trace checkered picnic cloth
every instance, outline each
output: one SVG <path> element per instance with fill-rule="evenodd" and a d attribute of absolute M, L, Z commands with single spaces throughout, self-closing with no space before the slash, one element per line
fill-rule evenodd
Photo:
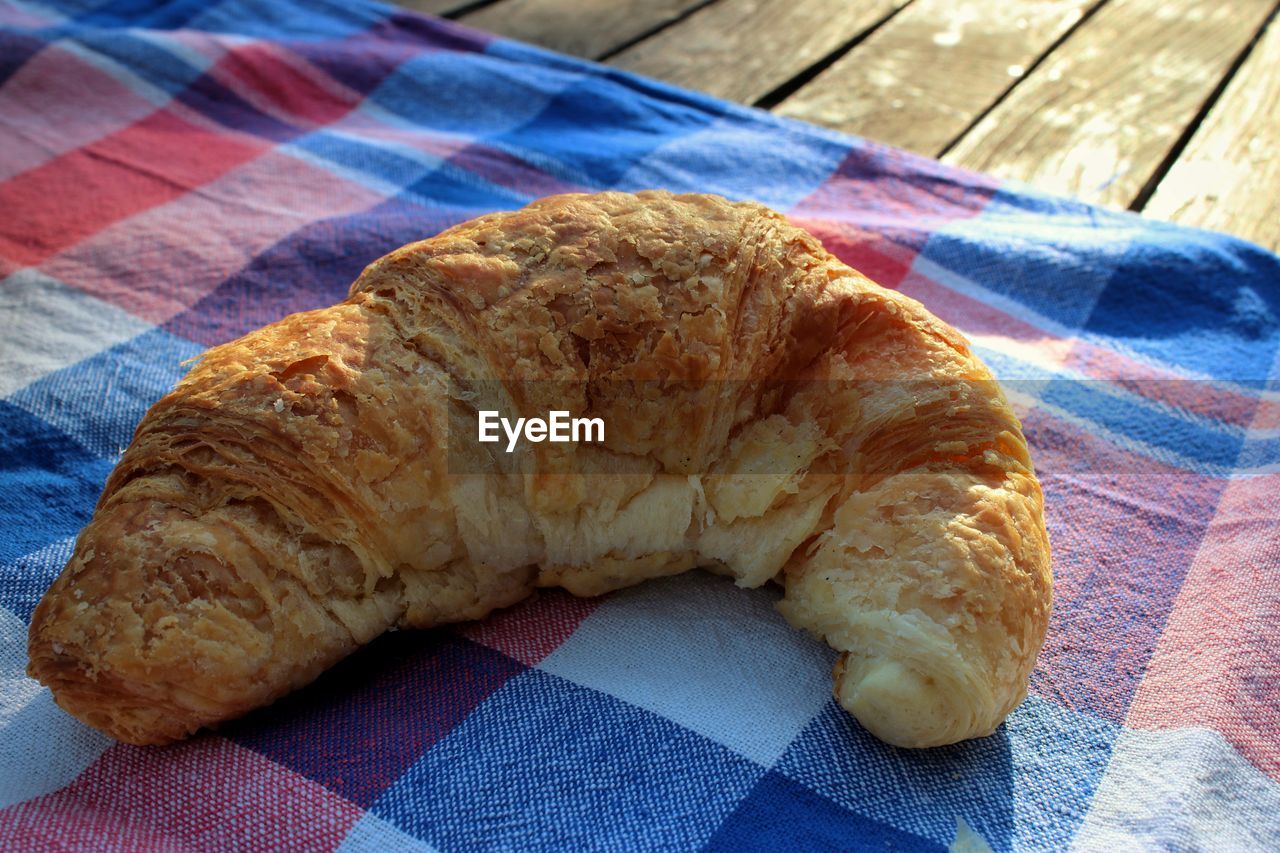
<path fill-rule="evenodd" d="M 462 849 L 495 848 L 941 849 L 957 839 L 1004 850 L 1148 846 L 1255 850 L 1280 847 L 1280 258 L 1241 241 L 1053 198 L 892 150 L 371 2 L 274 0 L 0 2 L 0 807 L 0 847 Z M 849 263 L 917 299 L 967 334 L 1019 406 L 1045 489 L 1057 573 L 1054 619 L 1026 701 L 993 736 L 947 748 L 907 752 L 878 743 L 832 702 L 828 674 L 833 652 L 786 626 L 772 607 L 778 594 L 695 573 L 587 601 L 549 592 L 473 627 L 386 636 L 300 693 L 224 729 L 166 749 L 119 746 L 56 709 L 48 691 L 24 676 L 26 626 L 36 601 L 67 559 L 108 473 L 144 410 L 181 376 L 183 359 L 291 312 L 337 302 L 364 265 L 387 251 L 475 215 L 562 190 L 657 187 L 756 199 L 785 211 Z"/>

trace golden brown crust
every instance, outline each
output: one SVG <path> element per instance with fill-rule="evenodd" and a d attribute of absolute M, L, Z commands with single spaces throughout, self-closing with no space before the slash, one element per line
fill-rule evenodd
<path fill-rule="evenodd" d="M 1047 624 L 1051 583 L 1041 495 L 1017 420 L 988 372 L 958 335 L 912 300 L 867 281 L 774 211 L 711 196 L 652 193 L 551 196 L 516 212 L 487 215 L 396 251 L 369 266 L 339 306 L 293 316 L 208 352 L 175 389 L 146 414 L 64 571 L 36 609 L 30 636 L 31 674 L 50 685 L 61 706 L 122 741 L 164 743 L 275 700 L 392 626 L 419 627 L 476 618 L 548 584 L 588 596 L 700 565 L 732 575 L 744 587 L 781 579 L 784 615 L 842 650 L 835 694 L 874 734 L 899 745 L 926 746 L 986 734 L 1020 701 Z M 515 455 L 447 438 L 471 424 L 480 404 L 525 417 L 559 409 L 606 422 L 604 446 L 536 444 Z"/>

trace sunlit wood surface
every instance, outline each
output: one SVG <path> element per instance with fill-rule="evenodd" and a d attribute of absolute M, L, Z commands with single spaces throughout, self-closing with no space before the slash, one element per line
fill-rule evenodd
<path fill-rule="evenodd" d="M 453 18 L 465 24 L 926 154 L 946 161 L 1097 203 L 1228 232 L 1280 251 L 1280 0 L 403 0 L 404 6 Z"/>

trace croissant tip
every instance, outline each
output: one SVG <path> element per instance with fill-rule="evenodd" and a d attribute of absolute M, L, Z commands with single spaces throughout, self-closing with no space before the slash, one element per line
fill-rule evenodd
<path fill-rule="evenodd" d="M 57 705 L 87 725 L 120 742 L 140 746 L 166 745 L 188 737 L 200 728 L 201 723 L 180 709 L 158 705 L 153 697 L 139 695 L 129 690 L 129 681 L 103 672 L 87 672 L 71 652 L 54 644 L 36 641 L 31 644 L 26 674 L 49 688 Z"/>
<path fill-rule="evenodd" d="M 952 684 L 946 684 L 896 659 L 869 660 L 844 670 L 836 686 L 837 699 L 865 728 L 882 741 L 902 748 L 920 748 L 949 745 L 984 733 L 965 695 Z"/>

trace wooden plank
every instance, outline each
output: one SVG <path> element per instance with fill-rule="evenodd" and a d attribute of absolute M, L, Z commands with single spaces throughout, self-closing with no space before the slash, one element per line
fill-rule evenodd
<path fill-rule="evenodd" d="M 1185 224 L 1221 230 L 1249 239 L 1274 251 L 1280 251 L 1280 21 L 1275 19 L 1161 183 L 1143 213 Z"/>
<path fill-rule="evenodd" d="M 607 55 L 619 47 L 676 19 L 689 10 L 709 0 L 504 0 L 459 18 L 465 24 L 562 52 L 593 59 Z"/>
<path fill-rule="evenodd" d="M 608 64 L 736 101 L 753 103 L 799 74 L 905 4 L 909 0 L 866 0 L 857 3 L 846 0 L 721 0 L 611 58 Z"/>
<path fill-rule="evenodd" d="M 1134 201 L 1270 12 L 1275 0 L 1112 0 L 1093 15 L 942 158 L 948 162 L 1028 182 L 1043 190 L 1073 194 L 1087 201 L 1124 207 Z"/>
<path fill-rule="evenodd" d="M 918 0 L 775 108 L 780 113 L 936 157 L 988 108 L 1098 0 L 1028 0 L 1012 7 L 1004 0 Z"/>

